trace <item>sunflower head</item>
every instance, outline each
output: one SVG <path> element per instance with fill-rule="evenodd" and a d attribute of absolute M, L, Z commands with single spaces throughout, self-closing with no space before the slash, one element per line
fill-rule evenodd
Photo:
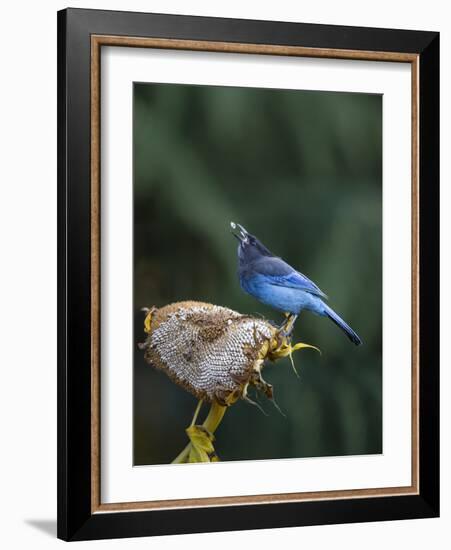
<path fill-rule="evenodd" d="M 161 308 L 146 309 L 144 328 L 148 338 L 140 346 L 148 363 L 163 371 L 175 382 L 198 398 L 208 402 L 215 401 L 221 405 L 228 406 L 240 398 L 246 399 L 249 386 L 253 386 L 272 400 L 273 395 L 272 386 L 263 380 L 261 372 L 266 359 L 274 360 L 289 355 L 301 347 L 312 347 L 305 344 L 292 345 L 279 329 L 263 319 L 241 314 L 228 308 L 201 302 L 186 301 L 171 304 Z"/>

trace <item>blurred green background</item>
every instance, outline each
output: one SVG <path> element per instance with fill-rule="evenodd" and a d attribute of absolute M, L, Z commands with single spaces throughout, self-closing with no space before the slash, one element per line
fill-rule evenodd
<path fill-rule="evenodd" d="M 265 366 L 264 378 L 274 386 L 275 397 L 286 418 L 262 397 L 260 402 L 270 416 L 265 416 L 255 407 L 241 401 L 230 408 L 217 432 L 216 450 L 222 460 L 262 459 L 382 453 L 382 97 L 377 95 L 324 92 L 154 84 L 134 84 L 134 278 L 135 342 L 144 341 L 142 306 L 159 306 L 185 299 L 206 301 L 280 321 L 283 317 L 242 292 L 237 277 L 237 243 L 228 230 L 231 219 L 243 225 L 275 253 L 311 278 L 330 297 L 329 304 L 359 333 L 365 344 L 357 349 L 332 322 L 304 311 L 297 322 L 293 339 L 320 346 L 322 355 L 308 349 L 293 355 L 301 378 L 296 378 L 287 359 Z M 134 465 L 169 463 L 187 443 L 185 429 L 190 423 L 197 400 L 144 362 L 142 353 L 136 348 L 134 362 Z"/>

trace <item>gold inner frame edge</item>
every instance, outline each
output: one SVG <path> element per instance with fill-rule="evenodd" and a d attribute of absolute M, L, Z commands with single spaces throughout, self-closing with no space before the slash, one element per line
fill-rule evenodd
<path fill-rule="evenodd" d="M 219 506 L 265 504 L 288 502 L 304 502 L 316 500 L 334 500 L 348 498 L 384 497 L 419 494 L 419 55 L 409 53 L 335 49 L 243 43 L 220 42 L 103 35 L 91 35 L 91 167 L 90 171 L 91 177 L 91 513 L 193 508 Z M 132 47 L 266 55 L 363 60 L 411 63 L 411 165 L 412 169 L 411 204 L 412 219 L 411 224 L 412 245 L 411 260 L 412 289 L 411 294 L 412 316 L 412 386 L 411 390 L 412 414 L 411 421 L 412 439 L 412 477 L 410 486 L 290 493 L 181 499 L 135 502 L 101 503 L 100 492 L 100 203 L 101 187 L 100 164 L 100 84 L 101 78 L 100 55 L 102 46 Z"/>

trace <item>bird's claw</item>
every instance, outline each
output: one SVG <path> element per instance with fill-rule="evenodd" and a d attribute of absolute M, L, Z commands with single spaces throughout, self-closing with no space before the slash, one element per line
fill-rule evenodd
<path fill-rule="evenodd" d="M 283 338 L 289 341 L 291 338 L 294 329 L 294 325 L 298 315 L 292 314 L 288 314 L 286 319 L 279 328 L 279 335 Z"/>

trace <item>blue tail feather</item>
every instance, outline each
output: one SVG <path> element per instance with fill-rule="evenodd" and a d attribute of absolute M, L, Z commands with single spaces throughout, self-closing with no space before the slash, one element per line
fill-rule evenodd
<path fill-rule="evenodd" d="M 324 314 L 326 316 L 335 323 L 338 327 L 342 329 L 350 340 L 356 345 L 361 345 L 362 341 L 355 331 L 329 307 L 330 306 L 325 305 Z"/>

